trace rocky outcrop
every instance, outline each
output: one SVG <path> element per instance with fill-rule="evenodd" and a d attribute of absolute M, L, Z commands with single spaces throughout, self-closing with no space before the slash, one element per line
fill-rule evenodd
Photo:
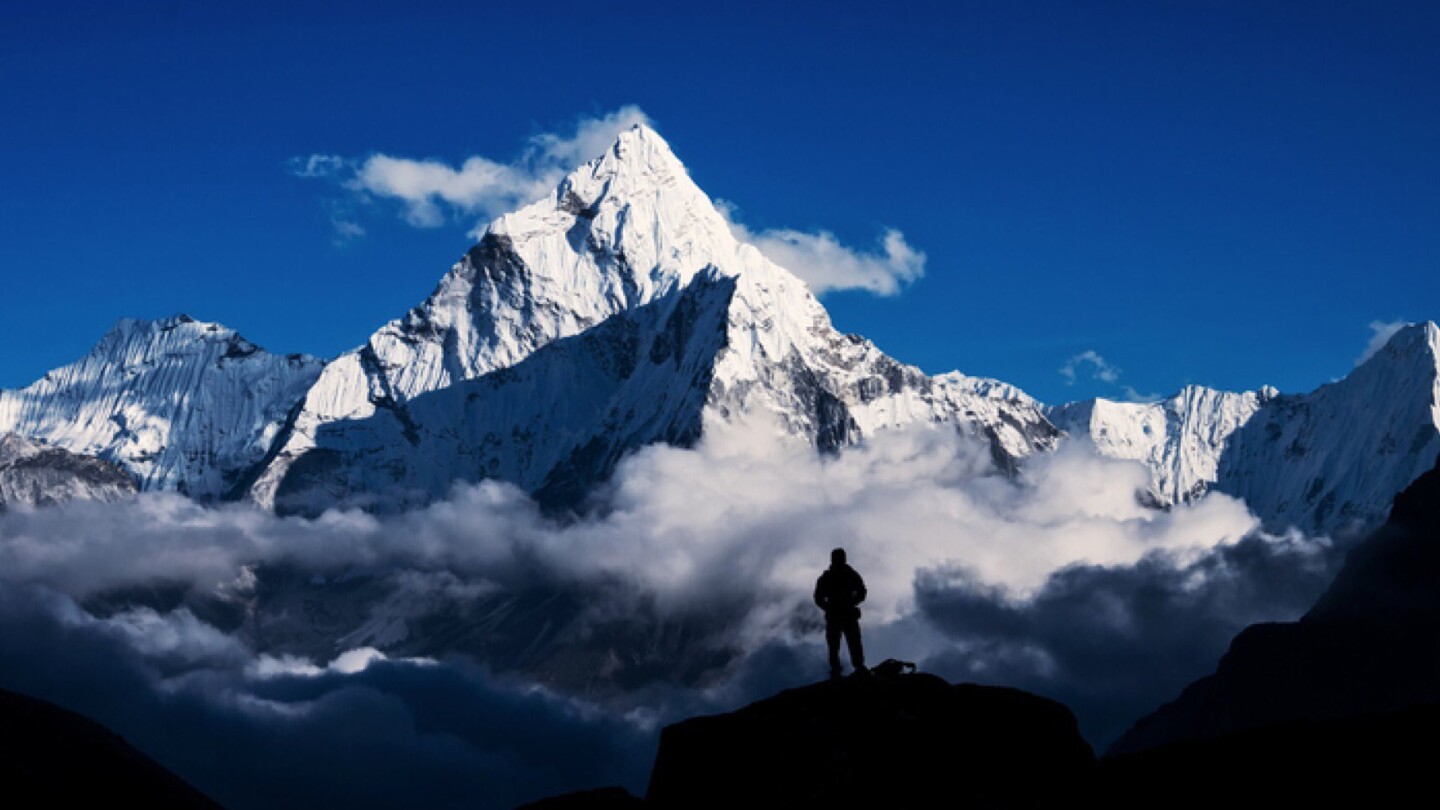
<path fill-rule="evenodd" d="M 1132 754 L 1106 757 L 1101 763 L 1098 800 L 1108 808 L 1323 807 L 1404 807 L 1427 803 L 1423 797 L 1433 793 L 1433 766 L 1440 753 L 1440 704 L 1429 704 L 1391 712 L 1318 721 L 1297 721 L 1200 740 L 1187 740 Z"/>
<path fill-rule="evenodd" d="M 126 807 L 218 810 L 219 805 L 98 723 L 47 702 L 0 689 L 0 783 L 5 791 L 1 803 L 12 806 L 57 807 Z"/>
<path fill-rule="evenodd" d="M 1299 622 L 1255 625 L 1237 636 L 1215 673 L 1190 685 L 1176 700 L 1140 721 L 1111 748 L 1116 753 L 1133 752 L 1183 740 L 1204 739 L 1267 726 L 1320 722 L 1387 713 L 1440 701 L 1440 470 L 1439 466 L 1419 478 L 1397 498 L 1388 523 L 1352 551 L 1330 589 Z"/>
<path fill-rule="evenodd" d="M 1079 734 L 1075 718 L 1064 705 L 1017 690 L 968 684 L 953 685 L 931 674 L 858 677 L 792 689 L 728 714 L 690 719 L 664 729 L 646 800 L 647 807 L 893 807 L 962 804 L 968 807 L 1044 806 L 1089 791 L 1096 760 Z"/>
<path fill-rule="evenodd" d="M 42 507 L 77 499 L 86 500 L 113 501 L 134 495 L 137 490 L 134 478 L 118 466 L 96 457 L 73 453 L 26 439 L 14 434 L 0 435 L 0 512 L 19 507 Z"/>

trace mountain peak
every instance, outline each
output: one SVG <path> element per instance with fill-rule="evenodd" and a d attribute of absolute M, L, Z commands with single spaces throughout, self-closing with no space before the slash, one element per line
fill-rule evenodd
<path fill-rule="evenodd" d="M 1426 353 L 1440 360 L 1440 328 L 1433 320 L 1409 324 L 1398 329 L 1386 342 L 1384 346 L 1361 365 L 1367 365 L 1374 362 L 1375 358 L 1385 355 L 1393 357 L 1410 357 L 1418 353 Z"/>
<path fill-rule="evenodd" d="M 549 204 L 575 216 L 593 220 L 608 200 L 623 207 L 645 202 L 653 202 L 655 211 L 663 216 L 681 214 L 715 220 L 723 227 L 723 221 L 707 196 L 690 178 L 686 168 L 660 134 L 646 124 L 638 123 L 620 134 L 605 153 L 589 161 L 571 173 L 561 182 Z"/>

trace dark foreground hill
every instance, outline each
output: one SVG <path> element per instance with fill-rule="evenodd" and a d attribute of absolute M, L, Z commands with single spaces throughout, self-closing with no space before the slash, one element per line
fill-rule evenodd
<path fill-rule="evenodd" d="M 1397 497 L 1388 522 L 1353 550 L 1332 586 L 1299 622 L 1254 625 L 1237 636 L 1215 673 L 1192 684 L 1175 700 L 1140 721 L 1111 748 L 1113 754 L 1135 752 L 1185 740 L 1200 740 L 1272 726 L 1291 727 L 1400 712 L 1440 701 L 1440 470 L 1439 466 L 1418 479 Z"/>
<path fill-rule="evenodd" d="M 178 810 L 217 810 L 221 806 L 127 743 L 123 738 L 92 720 L 47 702 L 0 689 L 0 802 L 0 806 L 174 808 Z"/>
<path fill-rule="evenodd" d="M 1047 803 L 1082 791 L 1095 766 L 1093 752 L 1080 736 L 1074 716 L 1064 705 L 1016 690 L 967 684 L 953 685 L 934 675 L 919 674 L 894 677 L 855 677 L 789 690 L 726 715 L 690 719 L 664 729 L 646 801 L 657 807 L 746 807 L 760 803 L 778 806 L 907 806 L 963 792 L 969 806 L 1006 806 Z"/>
<path fill-rule="evenodd" d="M 645 801 L 614 790 L 570 795 L 537 803 L 534 808 L 660 807 L 664 808 L 821 807 L 927 807 L 943 796 L 946 806 L 983 807 L 1049 806 L 1088 793 L 1097 767 L 1092 750 L 1080 736 L 1074 715 L 1061 704 L 1017 690 L 968 684 L 953 685 L 930 674 L 854 677 L 792 689 L 727 714 L 693 718 L 665 728 Z"/>

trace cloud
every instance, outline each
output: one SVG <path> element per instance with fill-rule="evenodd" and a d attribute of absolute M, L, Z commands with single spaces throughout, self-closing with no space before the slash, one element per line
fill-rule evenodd
<path fill-rule="evenodd" d="M 1078 565 L 1055 572 L 1035 594 L 1023 599 L 985 582 L 962 568 L 929 569 L 916 575 L 918 613 L 954 642 L 926 662 L 930 668 L 952 678 L 1020 687 L 1059 699 L 1075 710 L 1086 738 L 1104 748 L 1136 720 L 1174 697 L 1191 681 L 1212 669 L 1232 638 L 1249 623 L 1297 619 L 1329 584 L 1344 555 L 1325 539 L 1292 535 L 1281 537 L 1257 535 L 1192 556 L 1162 551 L 1152 552 L 1134 564 L 1118 566 Z"/>
<path fill-rule="evenodd" d="M 737 221 L 735 205 L 717 200 L 717 207 L 726 218 L 737 240 L 754 245 L 769 259 L 804 280 L 814 294 L 819 295 L 832 291 L 858 289 L 882 296 L 892 296 L 924 275 L 926 255 L 909 244 L 899 230 L 887 227 L 878 239 L 873 251 L 859 250 L 842 245 L 833 234 L 827 231 L 806 232 L 790 229 L 771 229 L 755 232 Z"/>
<path fill-rule="evenodd" d="M 358 161 L 324 153 L 294 158 L 288 164 L 291 172 L 299 177 L 327 179 L 337 183 L 361 203 L 376 200 L 398 202 L 405 220 L 414 227 L 433 228 L 447 224 L 457 217 L 481 217 L 486 220 L 548 195 L 568 171 L 604 153 L 620 133 L 638 123 L 649 123 L 649 118 L 636 106 L 628 105 L 602 116 L 578 118 L 572 130 L 564 134 L 549 132 L 534 135 L 519 156 L 504 161 L 478 156 L 467 157 L 457 167 L 439 159 L 416 159 L 377 153 Z M 331 219 L 346 240 L 363 234 L 363 229 L 351 219 Z"/>
<path fill-rule="evenodd" d="M 1088 366 L 1091 370 L 1089 375 L 1094 379 L 1109 383 L 1117 383 L 1121 371 L 1092 349 L 1070 357 L 1060 369 L 1060 373 L 1067 383 L 1073 385 L 1084 368 Z"/>
<path fill-rule="evenodd" d="M 282 518 L 239 505 L 207 506 L 158 492 L 113 504 L 78 503 L 0 515 L 0 686 L 35 692 L 97 717 L 232 806 L 436 804 L 506 805 L 560 790 L 620 783 L 642 791 L 659 724 L 729 708 L 823 676 L 824 658 L 810 591 L 833 546 L 844 546 L 870 586 L 863 624 L 871 657 L 918 660 L 951 677 L 1010 683 L 1071 701 L 1090 734 L 1108 734 L 1212 666 L 1234 628 L 1250 620 L 1293 618 L 1325 579 L 1331 557 L 1323 540 L 1265 537 L 1243 503 L 1219 493 L 1163 512 L 1145 508 L 1135 494 L 1150 482 L 1144 466 L 1102 457 L 1079 443 L 1027 460 L 1013 479 L 995 474 L 986 445 L 941 427 L 894 431 L 828 458 L 778 438 L 775 425 L 759 420 L 711 429 L 693 450 L 653 445 L 624 461 L 590 514 L 563 523 L 548 519 L 522 491 L 495 482 L 458 486 L 447 500 L 398 516 L 334 510 L 314 519 Z"/>
<path fill-rule="evenodd" d="M 345 171 L 351 163 L 340 156 L 321 154 L 313 154 L 308 156 L 291 158 L 287 163 L 288 170 L 295 176 L 305 178 L 319 178 L 332 177 Z"/>
<path fill-rule="evenodd" d="M 1133 402 L 1154 402 L 1161 399 L 1161 395 L 1142 393 L 1132 386 L 1119 384 L 1121 370 L 1092 349 L 1077 354 L 1066 360 L 1059 370 L 1067 385 L 1074 385 L 1088 367 L 1088 378 L 1113 386 L 1118 389 L 1123 400 Z"/>
<path fill-rule="evenodd" d="M 300 674 L 249 667 L 243 647 L 181 667 L 165 657 L 163 638 L 192 619 L 161 614 L 127 626 L 129 618 L 95 619 L 63 595 L 37 588 L 0 588 L 0 686 L 47 699 L 94 718 L 229 808 L 383 807 L 405 806 L 503 808 L 549 794 L 601 784 L 624 784 L 642 790 L 654 744 L 653 730 L 524 683 L 507 682 L 464 660 L 430 663 L 388 660 L 377 656 Z"/>
<path fill-rule="evenodd" d="M 1369 359 L 1382 349 L 1397 332 L 1409 325 L 1409 322 L 1402 320 L 1388 322 L 1376 320 L 1368 324 L 1372 334 L 1363 352 L 1354 362 L 1357 367 Z"/>
<path fill-rule="evenodd" d="M 398 203 L 404 221 L 417 228 L 437 228 L 461 219 L 481 218 L 470 234 L 478 238 L 486 221 L 548 195 L 572 169 L 603 154 L 625 129 L 651 120 L 638 106 L 628 105 L 605 115 L 579 118 L 566 133 L 544 132 L 531 137 L 521 154 L 507 161 L 472 155 L 456 165 L 437 159 L 417 159 L 377 153 L 358 160 L 323 153 L 293 158 L 286 164 L 295 177 L 329 180 L 347 193 L 326 203 L 337 244 L 345 244 L 366 234 L 357 217 L 360 209 L 377 201 Z M 803 279 L 817 295 L 836 290 L 857 289 L 888 297 L 925 275 L 926 255 L 909 244 L 898 229 L 884 228 L 871 251 L 845 246 L 829 231 L 807 232 L 784 228 L 751 231 L 734 219 L 734 206 L 722 200 L 716 203 L 738 239 L 753 244 L 766 256 Z"/>

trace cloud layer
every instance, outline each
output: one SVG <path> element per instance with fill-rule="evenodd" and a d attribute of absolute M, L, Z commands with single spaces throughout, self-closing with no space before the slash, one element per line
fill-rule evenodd
<path fill-rule="evenodd" d="M 1264 536 L 1242 503 L 1219 494 L 1162 513 L 1140 506 L 1144 467 L 1099 457 L 1079 443 L 1028 461 L 1015 480 L 993 475 L 987 449 L 944 428 L 893 432 L 829 458 L 778 440 L 773 426 L 761 422 L 714 430 L 693 450 L 654 446 L 625 461 L 592 515 L 562 524 L 545 518 L 520 491 L 494 482 L 460 487 L 444 502 L 394 518 L 333 511 L 315 519 L 280 518 L 240 506 L 208 507 L 160 493 L 110 505 L 80 503 L 0 516 L 0 686 L 36 693 L 95 716 L 235 807 L 333 804 L 394 805 L 402 784 L 410 803 L 498 807 L 564 789 L 620 783 L 642 791 L 658 725 L 698 712 L 726 709 L 824 675 L 817 616 L 808 596 L 831 548 L 843 545 L 871 588 L 864 621 L 871 657 L 917 660 L 949 677 L 1018 685 L 1069 701 L 1097 743 L 1210 667 L 1233 633 L 1252 620 L 1294 618 L 1326 582 L 1336 555 L 1323 539 Z M 563 696 L 579 682 L 590 701 Z"/>

